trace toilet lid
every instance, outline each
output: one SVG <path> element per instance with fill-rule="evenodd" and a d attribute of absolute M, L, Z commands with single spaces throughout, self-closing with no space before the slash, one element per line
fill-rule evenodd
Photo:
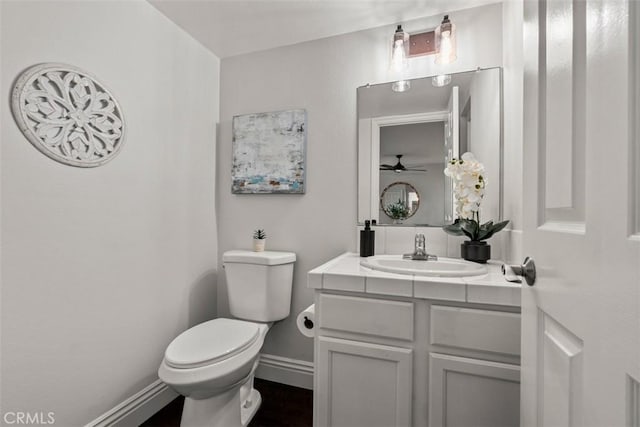
<path fill-rule="evenodd" d="M 165 360 L 168 365 L 177 368 L 191 368 L 203 366 L 222 361 L 240 353 L 256 341 L 259 335 L 259 328 L 257 324 L 233 319 L 220 318 L 202 323 L 183 332 L 170 343 L 165 352 Z"/>

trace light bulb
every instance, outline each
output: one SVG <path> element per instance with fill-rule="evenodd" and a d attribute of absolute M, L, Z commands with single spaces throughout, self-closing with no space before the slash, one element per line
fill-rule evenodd
<path fill-rule="evenodd" d="M 410 88 L 410 81 L 406 80 L 400 80 L 392 83 L 392 91 L 397 92 L 404 92 L 409 90 Z"/>
<path fill-rule="evenodd" d="M 393 37 L 390 62 L 390 70 L 393 72 L 400 73 L 404 71 L 408 68 L 409 42 L 409 37 L 408 33 L 404 32 L 400 24 L 398 25 Z"/>
<path fill-rule="evenodd" d="M 403 71 L 406 66 L 406 59 L 404 55 L 404 49 L 402 41 L 398 41 L 394 43 L 391 63 L 391 67 L 393 71 L 399 72 Z"/>
<path fill-rule="evenodd" d="M 447 74 L 442 74 L 444 75 L 438 75 L 433 77 L 432 80 L 432 85 L 435 87 L 442 87 L 448 85 L 451 81 L 451 75 Z"/>
<path fill-rule="evenodd" d="M 440 26 L 436 28 L 436 52 L 435 64 L 448 64 L 452 63 L 457 59 L 456 46 L 456 39 L 455 26 L 449 19 L 446 14 Z"/>

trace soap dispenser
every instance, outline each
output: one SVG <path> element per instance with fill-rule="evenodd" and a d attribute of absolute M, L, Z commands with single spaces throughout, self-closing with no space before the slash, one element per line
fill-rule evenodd
<path fill-rule="evenodd" d="M 375 231 L 370 228 L 371 223 L 369 220 L 365 220 L 365 229 L 360 231 L 360 256 L 363 257 L 373 256 L 375 251 Z"/>

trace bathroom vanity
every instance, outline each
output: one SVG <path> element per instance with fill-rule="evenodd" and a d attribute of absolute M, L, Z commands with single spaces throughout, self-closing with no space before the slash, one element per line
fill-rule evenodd
<path fill-rule="evenodd" d="M 314 395 L 314 426 L 515 426 L 519 425 L 520 337 L 520 284 L 506 282 L 500 271 L 499 263 L 487 264 L 488 273 L 482 276 L 454 277 L 434 277 L 383 272 L 363 267 L 357 254 L 346 253 L 308 272 L 308 287 L 315 289 L 316 319 Z"/>

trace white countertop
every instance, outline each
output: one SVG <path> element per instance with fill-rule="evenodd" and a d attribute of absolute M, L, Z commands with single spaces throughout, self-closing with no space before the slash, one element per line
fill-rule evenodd
<path fill-rule="evenodd" d="M 521 284 L 507 282 L 502 275 L 500 268 L 503 262 L 495 261 L 490 261 L 486 264 L 488 271 L 486 275 L 455 278 L 433 277 L 388 273 L 370 269 L 360 265 L 361 257 L 355 253 L 345 253 L 308 272 L 308 287 L 319 290 L 327 290 L 418 298 L 513 306 L 520 306 Z"/>

